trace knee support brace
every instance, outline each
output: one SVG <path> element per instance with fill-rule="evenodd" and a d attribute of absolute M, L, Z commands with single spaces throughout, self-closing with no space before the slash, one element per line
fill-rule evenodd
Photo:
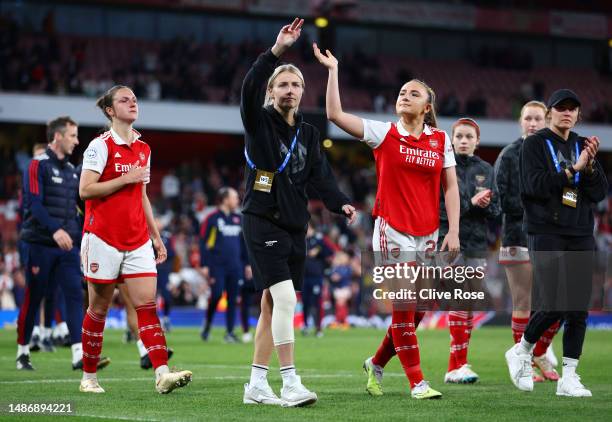
<path fill-rule="evenodd" d="M 293 323 L 295 307 L 297 303 L 297 299 L 294 287 L 291 280 L 286 280 L 270 286 L 269 290 L 273 300 L 273 304 L 271 324 L 272 335 L 275 346 L 294 342 L 294 336 Z"/>

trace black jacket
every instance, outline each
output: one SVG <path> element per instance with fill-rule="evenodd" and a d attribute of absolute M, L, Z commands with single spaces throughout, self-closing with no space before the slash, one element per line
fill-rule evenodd
<path fill-rule="evenodd" d="M 455 154 L 457 175 L 460 195 L 460 220 L 459 235 L 461 247 L 461 251 L 480 256 L 486 256 L 487 248 L 487 236 L 488 220 L 493 219 L 498 216 L 500 211 L 499 202 L 499 196 L 495 182 L 492 166 L 477 156 L 464 156 Z M 448 220 L 445 205 L 444 197 L 442 193 L 440 204 L 440 227 L 438 243 L 440 247 L 445 235 L 448 233 Z M 489 206 L 482 208 L 472 205 L 471 198 L 483 189 L 492 189 L 492 197 Z"/>
<path fill-rule="evenodd" d="M 589 236 L 593 234 L 594 224 L 592 205 L 604 199 L 607 194 L 608 184 L 601 164 L 595 159 L 593 174 L 589 175 L 584 171 L 580 172 L 577 207 L 573 208 L 562 204 L 563 187 L 573 187 L 573 181 L 569 181 L 564 170 L 557 172 L 545 139 L 550 139 L 562 169 L 576 162 L 574 143 L 579 143 L 579 150 L 582 151 L 584 139 L 571 131 L 567 141 L 564 140 L 549 129 L 545 128 L 526 138 L 521 149 L 520 166 L 520 186 L 521 196 L 525 210 L 525 221 L 528 234 L 555 234 L 571 236 Z"/>
<path fill-rule="evenodd" d="M 24 221 L 20 235 L 22 240 L 31 243 L 43 244 L 47 246 L 58 247 L 52 235 L 61 227 L 70 235 L 75 246 L 80 246 L 82 226 L 82 222 L 77 212 L 77 203 L 79 179 L 80 175 L 75 167 L 68 161 L 68 156 L 60 161 L 51 149 L 47 148 L 46 152 L 33 159 L 24 175 Z"/>
<path fill-rule="evenodd" d="M 258 169 L 273 172 L 279 168 L 299 127 L 298 141 L 287 166 L 282 173 L 274 175 L 271 193 L 253 190 L 256 172 L 247 165 L 246 192 L 243 207 L 243 212 L 263 217 L 288 230 L 304 230 L 310 217 L 307 208 L 308 198 L 306 194 L 307 183 L 311 185 L 319 194 L 327 209 L 342 215 L 342 206 L 351 202 L 338 188 L 337 183 L 325 156 L 320 147 L 320 133 L 315 127 L 303 121 L 302 115 L 297 112 L 295 126 L 290 126 L 272 106 L 263 107 L 267 82 L 277 65 L 279 59 L 269 50 L 259 56 L 244 79 L 241 95 L 241 115 L 246 134 L 245 137 L 246 149 L 250 158 Z"/>
<path fill-rule="evenodd" d="M 499 192 L 502 214 L 502 246 L 520 246 L 527 247 L 527 236 L 526 232 L 523 228 L 523 219 L 524 209 L 520 198 L 519 179 L 519 170 L 520 152 L 523 142 L 523 138 L 520 138 L 503 148 L 496 161 L 494 166 L 496 183 Z"/>

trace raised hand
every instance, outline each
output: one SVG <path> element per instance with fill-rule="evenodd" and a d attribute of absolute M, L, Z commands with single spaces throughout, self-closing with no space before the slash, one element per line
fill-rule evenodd
<path fill-rule="evenodd" d="M 321 52 L 316 43 L 313 43 L 313 50 L 314 54 L 318 61 L 322 64 L 328 69 L 333 69 L 337 68 L 338 64 L 338 60 L 333 56 L 330 50 L 325 50 L 325 54 L 321 53 Z"/>
<path fill-rule="evenodd" d="M 278 57 L 282 54 L 297 41 L 301 34 L 301 29 L 305 20 L 296 17 L 290 25 L 286 25 L 282 27 L 277 37 L 275 45 L 272 48 L 272 52 Z"/>

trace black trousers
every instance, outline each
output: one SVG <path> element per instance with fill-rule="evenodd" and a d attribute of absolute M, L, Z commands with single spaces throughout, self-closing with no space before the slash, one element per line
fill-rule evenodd
<path fill-rule="evenodd" d="M 593 236 L 585 236 L 581 237 L 545 234 L 529 234 L 528 245 L 534 273 L 533 294 L 533 311 L 524 334 L 525 341 L 536 343 L 543 333 L 554 323 L 560 320 L 564 322 L 563 346 L 563 357 L 578 359 L 581 355 L 586 329 L 586 324 L 591 293 L 594 263 L 594 248 L 595 244 Z"/>

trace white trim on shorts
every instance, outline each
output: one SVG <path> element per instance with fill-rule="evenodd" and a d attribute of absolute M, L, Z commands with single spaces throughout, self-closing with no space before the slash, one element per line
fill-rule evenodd
<path fill-rule="evenodd" d="M 148 241 L 143 245 L 136 249 L 131 251 L 121 251 L 110 245 L 93 233 L 88 232 L 84 233 L 81 245 L 81 260 L 85 279 L 90 282 L 103 284 L 118 283 L 122 282 L 127 278 L 150 277 L 156 277 L 157 273 L 152 241 Z"/>
<path fill-rule="evenodd" d="M 403 263 L 416 264 L 418 260 L 428 261 L 432 258 L 425 254 L 435 252 L 437 247 L 438 233 L 438 229 L 429 235 L 421 236 L 413 236 L 409 234 L 398 231 L 391 227 L 385 219 L 379 216 L 375 222 L 372 241 L 375 258 L 375 263 L 377 266 L 386 265 L 393 265 L 397 263 Z"/>
<path fill-rule="evenodd" d="M 499 263 L 503 265 L 508 265 L 525 263 L 529 263 L 530 259 L 527 247 L 519 246 L 500 246 Z"/>

